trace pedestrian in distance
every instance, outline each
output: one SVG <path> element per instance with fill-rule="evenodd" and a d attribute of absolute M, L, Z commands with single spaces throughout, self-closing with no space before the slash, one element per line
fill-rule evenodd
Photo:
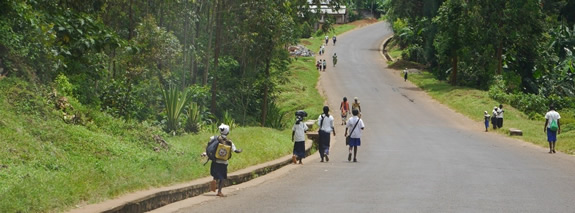
<path fill-rule="evenodd" d="M 560 118 L 561 118 L 559 113 L 555 111 L 555 106 L 551 105 L 548 112 L 545 115 L 545 119 L 546 119 L 544 127 L 544 132 L 548 133 L 547 134 L 547 141 L 549 142 L 549 146 L 550 150 L 549 153 L 556 153 L 555 149 L 555 145 L 557 140 L 557 135 L 560 134 L 561 130 Z"/>
<path fill-rule="evenodd" d="M 503 124 L 503 112 L 504 114 L 503 106 L 504 105 L 500 104 L 498 109 L 497 110 L 497 124 L 498 128 L 502 128 Z"/>
<path fill-rule="evenodd" d="M 484 111 L 484 120 L 485 128 L 485 132 L 488 132 L 489 124 L 490 120 L 490 116 L 488 112 L 486 111 Z"/>
<path fill-rule="evenodd" d="M 336 37 L 334 34 L 332 38 L 333 42 L 334 47 L 336 44 Z"/>
<path fill-rule="evenodd" d="M 358 97 L 354 97 L 354 102 L 352 104 L 352 112 L 355 109 L 357 109 L 359 113 L 359 118 L 361 118 L 361 108 L 360 103 L 358 99 Z"/>
<path fill-rule="evenodd" d="M 340 105 L 341 115 L 342 121 L 342 125 L 344 125 L 346 124 L 347 116 L 349 113 L 350 106 L 349 105 L 348 101 L 346 97 L 343 97 L 343 100 Z"/>
<path fill-rule="evenodd" d="M 324 73 L 326 71 L 327 65 L 326 61 L 327 60 L 323 59 L 322 66 Z"/>
<path fill-rule="evenodd" d="M 321 158 L 321 162 L 324 162 L 324 157 L 327 162 L 329 161 L 330 136 L 330 133 L 333 133 L 334 137 L 336 134 L 334 126 L 334 118 L 329 113 L 329 107 L 324 105 L 323 110 L 323 114 L 322 114 L 318 117 L 319 133 L 319 143 L 318 150 Z"/>
<path fill-rule="evenodd" d="M 215 147 L 217 147 L 215 153 L 210 153 L 206 152 L 202 153 L 202 157 L 208 156 L 212 161 L 210 169 L 210 173 L 213 179 L 210 183 L 210 190 L 215 192 L 217 186 L 217 196 L 225 197 L 222 191 L 223 182 L 227 179 L 227 175 L 228 161 L 231 156 L 231 152 L 240 153 L 243 151 L 241 149 L 237 149 L 235 145 L 227 136 L 230 131 L 229 125 L 222 124 L 218 127 L 221 135 L 210 137 L 210 142 L 208 143 L 208 147 L 213 143 L 217 143 Z M 211 158 L 210 155 L 215 155 L 214 159 Z"/>
<path fill-rule="evenodd" d="M 407 68 L 405 69 L 404 70 L 404 81 L 406 81 L 408 77 L 408 72 Z"/>
<path fill-rule="evenodd" d="M 335 67 L 337 63 L 337 56 L 335 52 L 333 56 L 332 55 L 333 66 Z"/>
<path fill-rule="evenodd" d="M 305 133 L 308 129 L 307 125 L 303 122 L 304 117 L 308 115 L 307 114 L 304 110 L 299 110 L 295 113 L 296 117 L 296 121 L 293 127 L 292 128 L 292 140 L 294 143 L 292 161 L 295 165 L 299 160 L 299 164 L 303 164 L 301 159 L 305 158 L 306 153 L 305 152 Z"/>
<path fill-rule="evenodd" d="M 316 63 L 316 67 L 320 72 L 322 69 L 321 70 L 322 66 L 321 60 L 318 60 Z"/>
<path fill-rule="evenodd" d="M 496 105 L 492 111 L 491 122 L 494 130 L 497 129 L 498 123 L 497 125 L 497 120 L 498 108 Z"/>
<path fill-rule="evenodd" d="M 325 45 L 327 46 L 329 41 L 329 37 L 327 34 L 325 37 Z"/>
<path fill-rule="evenodd" d="M 353 162 L 357 162 L 357 150 L 358 148 L 361 144 L 361 135 L 364 128 L 365 127 L 363 121 L 358 115 L 359 115 L 359 111 L 357 109 L 353 109 L 352 112 L 353 117 L 351 117 L 348 121 L 346 125 L 345 137 L 350 136 L 348 143 L 349 148 L 348 161 L 351 161 L 352 157 L 352 149 L 353 151 Z"/>

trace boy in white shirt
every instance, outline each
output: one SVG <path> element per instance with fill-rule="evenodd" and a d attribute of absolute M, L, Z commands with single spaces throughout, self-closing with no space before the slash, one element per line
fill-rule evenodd
<path fill-rule="evenodd" d="M 349 144 L 349 148 L 348 161 L 351 161 L 352 153 L 352 148 L 353 150 L 353 162 L 357 162 L 357 147 L 361 145 L 361 140 L 360 140 L 362 132 L 364 129 L 364 125 L 363 121 L 359 118 L 359 110 L 357 109 L 353 109 L 352 111 L 353 117 L 348 120 L 346 126 L 345 137 L 350 136 Z M 348 135 L 348 131 L 349 129 L 349 133 Z"/>

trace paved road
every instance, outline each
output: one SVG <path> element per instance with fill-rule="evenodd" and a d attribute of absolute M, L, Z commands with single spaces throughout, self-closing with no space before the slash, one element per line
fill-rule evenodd
<path fill-rule="evenodd" d="M 339 36 L 336 48 L 329 44 L 327 56 L 337 52 L 339 64 L 336 68 L 329 66 L 327 72 L 322 74 L 320 82 L 332 108 L 337 108 L 344 95 L 351 99 L 356 96 L 360 98 L 366 127 L 356 163 L 347 162 L 347 150 L 343 143 L 343 128 L 338 125 L 330 163 L 320 163 L 317 156 L 305 159 L 303 166 L 291 165 L 269 177 L 259 178 L 249 186 L 237 186 L 225 190 L 230 195 L 225 198 L 214 198 L 213 193 L 200 196 L 185 204 L 171 210 L 178 212 L 575 212 L 575 157 L 559 153 L 554 155 L 547 154 L 545 149 L 492 133 L 483 132 L 482 124 L 468 119 L 435 102 L 411 84 L 404 81 L 398 72 L 387 69 L 379 51 L 383 39 L 391 34 L 388 24 L 381 22 Z"/>

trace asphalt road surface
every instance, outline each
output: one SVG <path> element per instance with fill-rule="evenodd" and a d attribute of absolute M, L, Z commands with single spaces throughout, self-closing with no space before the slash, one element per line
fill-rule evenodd
<path fill-rule="evenodd" d="M 160 209 L 155 212 L 374 212 L 575 212 L 575 157 L 560 153 L 548 154 L 547 149 L 493 133 L 486 133 L 482 123 L 470 120 L 434 101 L 409 82 L 404 82 L 400 72 L 387 69 L 380 51 L 383 40 L 392 34 L 388 23 L 380 22 L 338 36 L 337 47 L 330 42 L 325 56 L 329 65 L 327 71 L 321 75 L 320 84 L 336 119 L 336 136 L 332 138 L 332 147 L 329 163 L 319 163 L 318 154 L 304 159 L 304 165 L 291 165 L 271 174 L 252 181 L 246 185 L 242 184 L 224 189 L 227 197 L 220 199 L 209 193 Z M 366 127 L 363 133 L 362 144 L 359 148 L 357 163 L 347 161 L 348 151 L 344 144 L 344 130 L 338 113 L 339 103 L 345 95 L 352 101 L 354 96 L 359 98 Z M 335 51 L 338 56 L 338 67 L 331 66 L 331 56 Z M 546 140 L 542 132 L 542 140 Z"/>

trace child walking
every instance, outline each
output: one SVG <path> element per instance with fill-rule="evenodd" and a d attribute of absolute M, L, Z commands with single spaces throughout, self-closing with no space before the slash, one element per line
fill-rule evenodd
<path fill-rule="evenodd" d="M 357 162 L 357 150 L 359 145 L 360 147 L 361 143 L 361 135 L 364 128 L 365 127 L 363 121 L 358 115 L 359 115 L 359 110 L 355 109 L 352 110 L 353 117 L 349 119 L 346 125 L 345 136 L 344 134 L 345 137 L 350 136 L 349 143 L 348 142 L 349 148 L 348 161 L 351 161 L 352 157 L 352 149 L 353 151 L 353 162 Z"/>
<path fill-rule="evenodd" d="M 488 132 L 489 124 L 490 120 L 490 116 L 487 111 L 484 111 L 484 118 L 485 128 L 485 132 Z"/>
<path fill-rule="evenodd" d="M 342 121 L 342 125 L 344 125 L 346 124 L 347 116 L 349 113 L 349 107 L 350 107 L 346 97 L 343 97 L 343 100 L 340 105 L 341 115 Z"/>

